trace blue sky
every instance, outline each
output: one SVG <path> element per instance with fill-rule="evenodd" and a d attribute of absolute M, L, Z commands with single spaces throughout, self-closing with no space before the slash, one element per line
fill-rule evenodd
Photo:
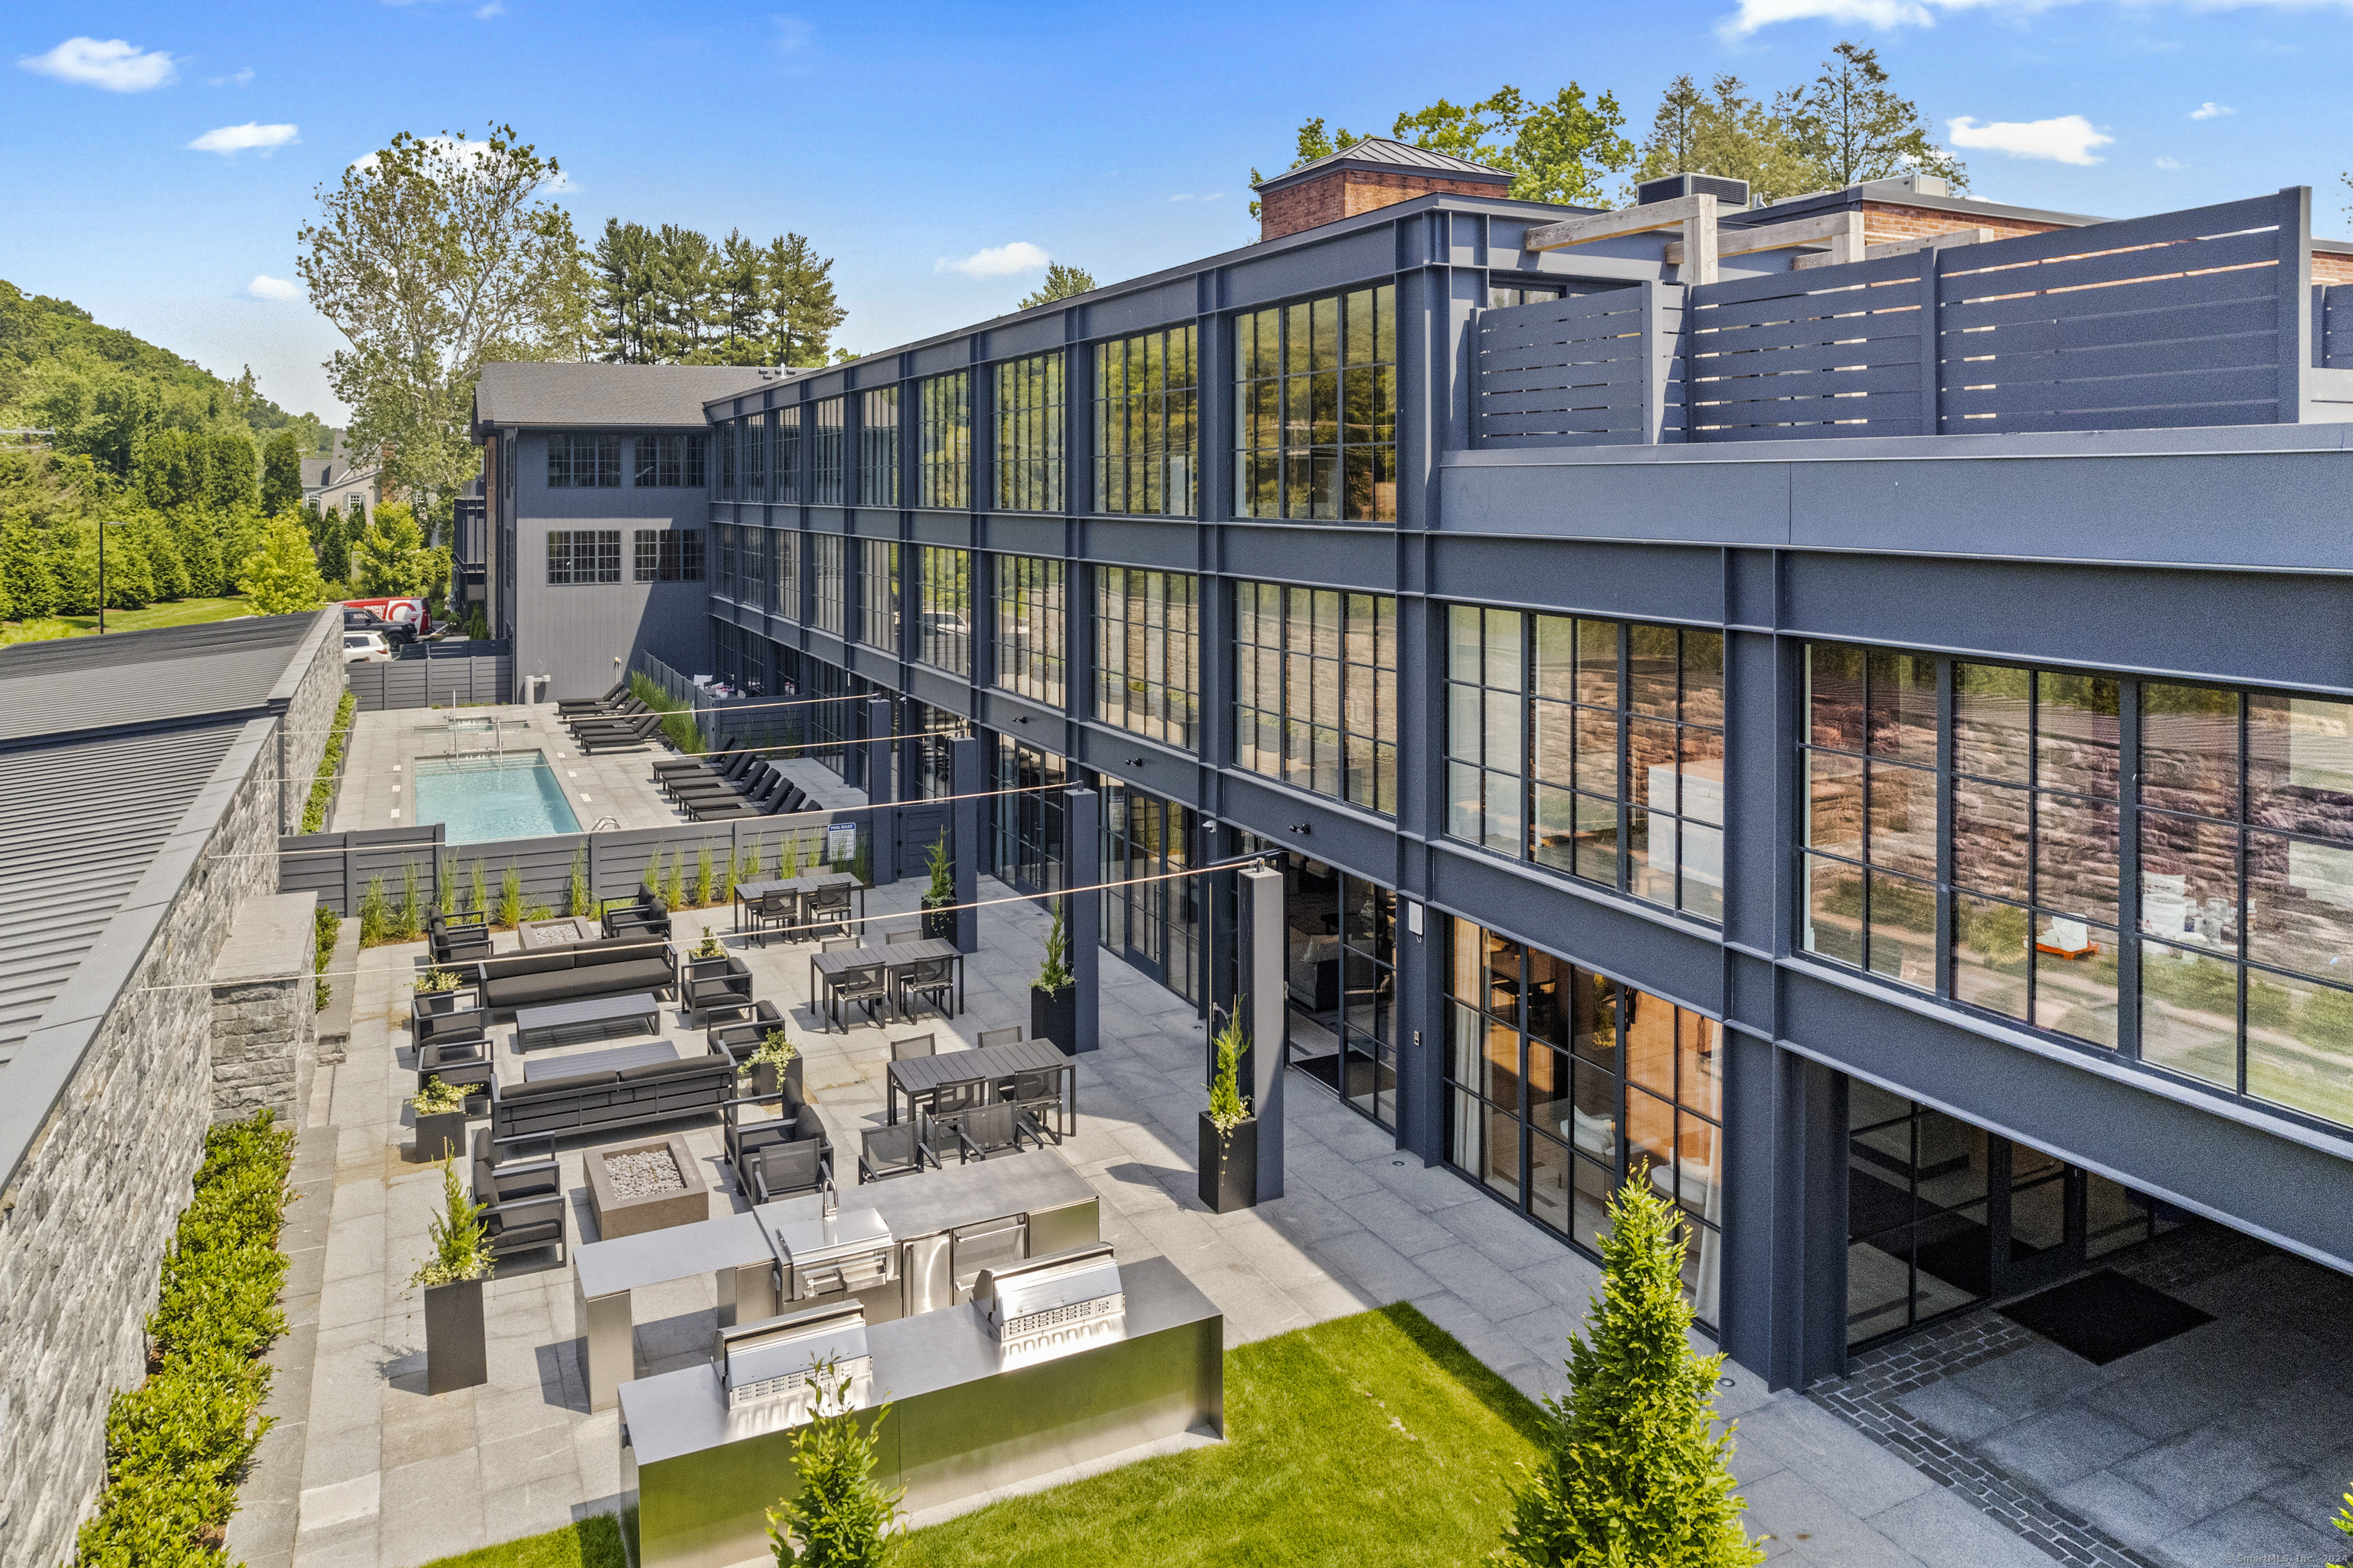
<path fill-rule="evenodd" d="M 1976 195 L 2028 205 L 2121 216 L 2311 184 L 2319 231 L 2348 234 L 2340 172 L 2353 164 L 2353 0 L 1679 0 L 1515 7 L 1355 3 L 1092 5 L 638 5 L 586 0 L 343 0 L 321 5 L 15 5 L 0 19 L 0 140 L 9 173 L 0 204 L 0 279 L 60 296 L 228 376 L 247 362 L 281 404 L 340 418 L 319 367 L 337 336 L 300 298 L 267 298 L 294 274 L 295 232 L 315 211 L 314 188 L 404 128 L 425 134 L 504 120 L 563 163 L 575 187 L 564 196 L 586 238 L 610 216 L 765 237 L 798 230 L 836 259 L 849 345 L 869 351 L 997 313 L 1033 285 L 1036 273 L 946 268 L 990 250 L 1068 260 L 1111 281 L 1248 241 L 1248 168 L 1280 169 L 1304 115 L 1382 132 L 1399 109 L 1485 95 L 1505 80 L 1540 97 L 1569 80 L 1617 93 L 1637 134 L 1672 74 L 1736 72 L 1761 90 L 1803 79 L 1840 37 L 1865 38 L 1968 165 Z"/>

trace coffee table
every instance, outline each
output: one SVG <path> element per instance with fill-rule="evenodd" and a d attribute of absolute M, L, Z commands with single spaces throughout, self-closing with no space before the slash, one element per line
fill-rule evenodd
<path fill-rule="evenodd" d="M 516 1009 L 516 1050 L 525 1051 L 534 1044 L 560 1044 L 586 1039 L 600 1039 L 654 1031 L 659 1024 L 659 1004 L 652 993 L 638 993 Z"/>
<path fill-rule="evenodd" d="M 520 947 L 527 950 L 565 945 L 592 939 L 602 935 L 596 923 L 577 916 L 567 916 L 546 919 L 523 921 L 516 926 Z"/>

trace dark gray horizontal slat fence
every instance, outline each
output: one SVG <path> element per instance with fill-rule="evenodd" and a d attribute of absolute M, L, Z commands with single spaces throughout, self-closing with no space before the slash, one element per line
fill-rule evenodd
<path fill-rule="evenodd" d="M 347 664 L 346 680 L 361 711 L 506 703 L 512 700 L 514 663 L 511 656 L 438 658 L 399 659 L 385 662 Z"/>
<path fill-rule="evenodd" d="M 2353 369 L 2353 284 L 2316 285 L 2314 289 L 2314 339 L 2316 349 L 2315 366 L 2333 369 Z"/>
<path fill-rule="evenodd" d="M 315 891 L 321 903 L 343 918 L 356 917 L 369 881 L 379 874 L 385 878 L 386 897 L 396 903 L 404 895 L 404 869 L 414 868 L 419 879 L 419 897 L 429 905 L 435 895 L 435 865 L 444 830 L 440 824 L 280 837 L 280 891 L 288 892 Z"/>
<path fill-rule="evenodd" d="M 1479 392 L 1473 440 L 1482 446 L 1630 444 L 1681 440 L 1678 345 L 1684 290 L 1678 286 L 1648 282 L 1633 288 L 1482 311 L 1477 313 L 1474 351 Z"/>

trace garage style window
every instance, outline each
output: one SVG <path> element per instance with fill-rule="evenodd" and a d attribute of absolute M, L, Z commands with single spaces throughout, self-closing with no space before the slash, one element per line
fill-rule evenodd
<path fill-rule="evenodd" d="M 919 636 L 916 657 L 926 663 L 962 676 L 970 673 L 970 619 L 972 612 L 968 551 L 923 546 L 921 549 L 918 590 Z"/>
<path fill-rule="evenodd" d="M 547 582 L 554 587 L 621 582 L 619 530 L 551 530 L 548 535 Z"/>
<path fill-rule="evenodd" d="M 811 535 L 809 540 L 812 563 L 814 599 L 809 624 L 838 638 L 843 636 L 847 612 L 843 538 L 835 535 Z"/>
<path fill-rule="evenodd" d="M 810 406 L 811 439 L 812 502 L 817 504 L 840 505 L 844 499 L 844 478 L 845 399 L 838 396 Z"/>
<path fill-rule="evenodd" d="M 775 496 L 777 503 L 789 504 L 800 502 L 800 483 L 803 466 L 802 456 L 803 409 L 797 405 L 776 411 Z"/>
<path fill-rule="evenodd" d="M 918 506 L 963 510 L 970 505 L 972 440 L 970 372 L 958 371 L 932 377 L 919 384 Z"/>
<path fill-rule="evenodd" d="M 1393 598 L 1245 581 L 1236 586 L 1236 763 L 1244 768 L 1383 812 L 1395 812 L 1397 792 L 1397 606 Z"/>
<path fill-rule="evenodd" d="M 1199 688 L 1197 609 L 1198 579 L 1190 575 L 1106 567 L 1096 569 L 1097 717 L 1186 750 L 1196 747 Z"/>
<path fill-rule="evenodd" d="M 1065 671 L 1065 563 L 1056 558 L 999 556 L 996 567 L 996 683 L 997 687 L 1057 709 L 1066 703 Z"/>
<path fill-rule="evenodd" d="M 997 365 L 995 370 L 996 413 L 996 504 L 998 509 L 1015 511 L 1061 511 L 1063 504 L 1064 358 L 1058 351 Z"/>
<path fill-rule="evenodd" d="M 867 644 L 894 652 L 898 651 L 900 625 L 900 546 L 893 541 L 861 540 L 860 640 Z"/>
<path fill-rule="evenodd" d="M 899 503 L 898 450 L 898 389 L 894 386 L 861 393 L 859 440 L 860 503 L 866 506 L 894 507 Z"/>
<path fill-rule="evenodd" d="M 703 539 L 701 528 L 637 531 L 634 539 L 635 580 L 641 582 L 704 580 Z"/>

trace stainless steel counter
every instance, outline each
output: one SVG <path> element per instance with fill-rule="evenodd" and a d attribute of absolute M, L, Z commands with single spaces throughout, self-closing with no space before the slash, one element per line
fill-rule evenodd
<path fill-rule="evenodd" d="M 1039 1361 L 1007 1353 L 978 1310 L 968 1305 L 868 1326 L 872 1398 L 892 1407 L 878 1436 L 876 1480 L 906 1488 L 909 1510 L 937 1507 L 1208 1425 L 1223 1433 L 1223 1319 L 1210 1301 L 1164 1257 L 1120 1264 L 1126 1313 L 1117 1334 Z M 772 1413 L 754 1406 L 731 1412 L 718 1369 L 698 1367 L 621 1384 L 623 1487 L 637 1493 L 640 1568 L 723 1568 L 767 1555 L 765 1512 L 792 1484 L 792 1428 L 779 1428 Z"/>

